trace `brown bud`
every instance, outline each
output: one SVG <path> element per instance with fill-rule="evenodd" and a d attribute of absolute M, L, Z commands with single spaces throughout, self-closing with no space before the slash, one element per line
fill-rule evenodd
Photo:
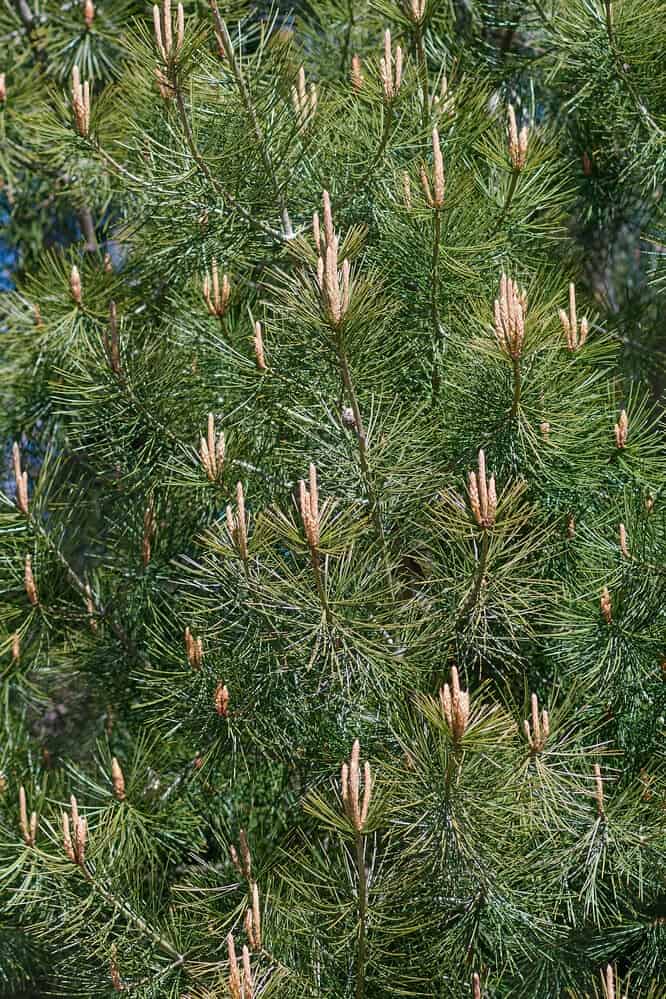
<path fill-rule="evenodd" d="M 95 8 L 93 0 L 84 0 L 83 8 L 84 20 L 88 28 L 91 28 L 95 15 Z"/>
<path fill-rule="evenodd" d="M 0 74 L 0 102 L 5 102 L 7 97 L 6 75 L 4 72 Z"/>
<path fill-rule="evenodd" d="M 70 289 L 72 298 L 77 305 L 82 305 L 82 285 L 79 271 L 75 264 L 74 266 L 73 264 L 70 275 Z"/>
<path fill-rule="evenodd" d="M 352 56 L 351 69 L 351 80 L 353 89 L 356 93 L 360 92 L 363 86 L 364 78 L 362 71 L 362 65 L 361 60 L 357 53 Z"/>
<path fill-rule="evenodd" d="M 226 448 L 224 431 L 216 435 L 215 428 L 215 422 L 213 413 L 208 413 L 207 435 L 200 438 L 200 447 L 199 452 L 202 466 L 210 482 L 216 482 L 221 474 L 223 468 Z"/>
<path fill-rule="evenodd" d="M 433 164 L 433 178 L 432 189 L 424 167 L 421 171 L 421 181 L 425 199 L 429 206 L 438 210 L 442 208 L 444 203 L 445 182 L 443 160 L 438 130 L 433 127 L 432 134 Z"/>
<path fill-rule="evenodd" d="M 122 801 L 126 798 L 125 789 L 125 781 L 122 769 L 116 757 L 113 757 L 111 766 L 112 772 L 112 778 L 114 793 L 117 800 Z"/>
<path fill-rule="evenodd" d="M 186 652 L 189 664 L 193 669 L 198 670 L 201 668 L 203 660 L 203 645 L 201 637 L 194 638 L 188 625 L 184 633 L 184 637 Z"/>
<path fill-rule="evenodd" d="M 72 71 L 72 107 L 76 128 L 79 134 L 84 137 L 89 136 L 90 124 L 90 86 L 88 81 L 81 83 L 79 70 L 76 64 Z M 80 299 L 74 299 L 80 303 Z"/>
<path fill-rule="evenodd" d="M 25 844 L 30 847 L 35 846 L 38 818 L 36 812 L 33 811 L 29 822 L 28 819 L 26 793 L 22 784 L 19 789 L 19 817 L 21 833 Z"/>
<path fill-rule="evenodd" d="M 573 352 L 583 346 L 587 338 L 589 327 L 588 320 L 583 317 L 579 326 L 576 311 L 576 307 L 575 286 L 572 281 L 569 286 L 569 310 L 568 314 L 562 309 L 559 310 L 560 322 L 566 337 L 568 349 Z"/>
<path fill-rule="evenodd" d="M 540 431 L 544 440 L 548 440 L 549 438 L 551 427 L 550 423 L 547 421 L 542 421 L 540 424 Z"/>
<path fill-rule="evenodd" d="M 614 428 L 616 444 L 619 450 L 625 448 L 627 442 L 628 432 L 628 417 L 625 409 L 622 409 L 619 416 L 618 422 L 616 423 Z"/>
<path fill-rule="evenodd" d="M 247 946 L 243 944 L 242 954 L 243 976 L 243 993 L 244 999 L 254 999 L 254 986 L 253 977 L 251 969 L 250 958 L 249 952 Z"/>
<path fill-rule="evenodd" d="M 531 698 L 531 726 L 529 720 L 525 719 L 523 725 L 526 739 L 533 753 L 541 752 L 544 748 L 550 732 L 548 711 L 543 710 L 539 713 L 537 694 L 532 693 Z"/>
<path fill-rule="evenodd" d="M 627 558 L 631 557 L 630 556 L 628 548 L 627 535 L 626 529 L 624 524 L 620 522 L 619 529 L 619 542 L 621 551 L 623 555 Z"/>
<path fill-rule="evenodd" d="M 445 720 L 455 743 L 459 743 L 464 735 L 468 724 L 470 712 L 469 697 L 469 691 L 461 691 L 457 669 L 454 665 L 451 669 L 451 685 L 445 684 L 440 690 L 440 702 Z"/>
<path fill-rule="evenodd" d="M 312 551 L 318 547 L 320 539 L 320 519 L 318 489 L 315 464 L 310 464 L 309 473 L 309 491 L 302 479 L 299 483 L 299 500 L 301 517 L 307 539 Z"/>
<path fill-rule="evenodd" d="M 262 326 L 259 321 L 255 321 L 254 326 L 254 333 L 253 344 L 257 368 L 260 372 L 264 372 L 268 369 L 265 361 L 264 346 L 263 341 Z"/>
<path fill-rule="evenodd" d="M 370 764 L 366 760 L 363 770 L 363 793 L 362 798 L 360 788 L 360 744 L 357 738 L 353 745 L 349 762 L 343 763 L 341 770 L 341 794 L 344 811 L 350 821 L 359 833 L 363 830 L 367 821 L 372 795 L 373 782 Z"/>
<path fill-rule="evenodd" d="M 515 112 L 512 105 L 508 105 L 509 131 L 509 154 L 512 165 L 515 172 L 519 172 L 523 170 L 525 166 L 527 157 L 528 137 L 528 131 L 527 126 L 523 126 L 519 132 L 517 126 Z"/>
<path fill-rule="evenodd" d="M 243 562 L 247 563 L 249 557 L 248 546 L 247 523 L 245 510 L 244 495 L 242 483 L 238 481 L 236 490 L 237 502 L 237 512 L 234 514 L 230 505 L 227 505 L 226 512 L 226 519 L 227 529 L 231 540 L 235 545 Z"/>
<path fill-rule="evenodd" d="M 494 475 L 488 481 L 486 471 L 484 450 L 480 449 L 478 453 L 478 472 L 472 471 L 468 473 L 468 492 L 470 507 L 478 526 L 485 528 L 492 527 L 495 522 L 497 503 L 496 489 Z"/>
<path fill-rule="evenodd" d="M 12 451 L 13 467 L 16 486 L 16 504 L 20 511 L 27 516 L 29 512 L 28 487 L 28 480 L 27 471 L 21 471 L 21 457 L 18 443 L 14 442 Z"/>
<path fill-rule="evenodd" d="M 478 973 L 474 973 L 472 977 L 472 999 L 482 999 L 481 987 L 480 978 Z"/>
<path fill-rule="evenodd" d="M 15 632 L 12 637 L 12 661 L 15 663 L 20 660 L 21 650 L 20 632 Z"/>
<path fill-rule="evenodd" d="M 35 607 L 39 602 L 39 598 L 33 573 L 32 566 L 32 559 L 30 555 L 26 555 L 25 559 L 24 578 L 24 587 L 30 603 Z"/>
<path fill-rule="evenodd" d="M 233 936 L 230 932 L 227 938 L 227 944 L 229 963 L 229 971 L 228 988 L 232 999 L 244 999 L 242 992 L 242 988 Z"/>
<path fill-rule="evenodd" d="M 215 690 L 214 699 L 215 710 L 220 717 L 228 718 L 228 710 L 230 699 L 229 691 L 226 685 L 221 682 L 219 682 Z"/>
<path fill-rule="evenodd" d="M 525 315 L 527 307 L 527 300 L 524 290 L 519 290 L 517 283 L 502 273 L 500 284 L 500 293 L 494 304 L 494 331 L 497 342 L 503 352 L 513 359 L 518 359 L 521 355 L 525 332 Z"/>
<path fill-rule="evenodd" d="M 611 596 L 607 586 L 604 586 L 600 598 L 600 607 L 602 615 L 607 624 L 610 624 L 612 620 L 612 609 Z"/>
<path fill-rule="evenodd" d="M 380 76 L 384 93 L 385 102 L 390 103 L 397 95 L 401 85 L 403 56 L 401 47 L 397 45 L 394 56 L 392 50 L 391 32 L 387 29 L 384 35 L 384 54 L 380 61 Z"/>

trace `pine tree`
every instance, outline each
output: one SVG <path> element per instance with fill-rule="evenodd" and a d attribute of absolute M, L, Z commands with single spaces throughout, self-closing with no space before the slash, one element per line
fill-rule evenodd
<path fill-rule="evenodd" d="M 0 11 L 6 54 L 0 91 L 1 167 L 22 257 L 18 291 L 3 298 L 3 427 L 8 444 L 0 545 L 3 739 L 0 743 L 0 989 L 35 994 L 376 999 L 391 995 L 489 999 L 661 999 L 666 992 L 666 721 L 666 545 L 661 254 L 666 115 L 666 3 L 642 0 L 500 3 L 423 0 L 311 0 L 291 14 L 237 3 L 97 3 L 15 2 Z M 51 249 L 44 191 L 65 218 L 78 218 L 81 238 Z"/>

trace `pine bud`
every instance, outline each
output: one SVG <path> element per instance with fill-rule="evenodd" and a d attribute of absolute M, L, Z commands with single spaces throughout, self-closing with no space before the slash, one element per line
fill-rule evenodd
<path fill-rule="evenodd" d="M 513 359 L 518 359 L 521 355 L 525 332 L 525 315 L 527 307 L 527 301 L 525 291 L 520 291 L 516 282 L 502 274 L 500 284 L 500 293 L 494 304 L 494 330 L 496 339 L 500 349 Z"/>
<path fill-rule="evenodd" d="M 398 93 L 402 82 L 402 68 L 403 56 L 401 46 L 396 46 L 394 58 L 392 51 L 392 44 L 390 30 L 386 29 L 384 36 L 384 54 L 380 61 L 380 73 L 384 94 L 385 102 L 389 103 L 394 100 Z"/>
<path fill-rule="evenodd" d="M 320 539 L 320 519 L 318 489 L 315 464 L 310 464 L 309 475 L 309 491 L 301 479 L 299 483 L 299 498 L 301 517 L 307 540 L 310 547 L 313 551 L 318 547 Z"/>
<path fill-rule="evenodd" d="M 599 764 L 595 764 L 594 767 L 595 793 L 595 797 L 597 808 L 597 813 L 600 818 L 604 816 L 604 794 L 603 783 L 601 775 L 601 770 Z"/>
<path fill-rule="evenodd" d="M 615 425 L 615 438 L 618 449 L 622 449 L 626 446 L 628 435 L 628 417 L 625 409 L 622 409 L 620 413 L 618 421 Z"/>
<path fill-rule="evenodd" d="M 75 303 L 78 305 L 82 305 L 82 285 L 80 275 L 78 268 L 74 265 L 71 270 L 70 277 L 70 289 L 71 295 Z"/>
<path fill-rule="evenodd" d="M 67 813 L 63 811 L 62 816 L 63 846 L 65 854 L 72 863 L 77 863 L 76 853 L 75 852 L 71 837 L 70 824 L 70 820 Z"/>
<path fill-rule="evenodd" d="M 360 743 L 357 738 L 353 744 L 350 760 L 342 765 L 341 772 L 341 794 L 343 806 L 345 813 L 357 832 L 362 832 L 367 821 L 372 795 L 373 782 L 370 764 L 366 760 L 363 771 L 363 794 L 361 799 L 360 784 Z"/>
<path fill-rule="evenodd" d="M 509 155 L 514 171 L 517 173 L 523 170 L 525 166 L 527 157 L 528 137 L 528 131 L 527 126 L 523 126 L 519 133 L 518 131 L 515 113 L 512 105 L 508 105 L 509 131 Z"/>
<path fill-rule="evenodd" d="M 612 620 L 612 611 L 611 596 L 607 586 L 604 586 L 600 598 L 600 607 L 602 615 L 607 624 L 610 624 Z"/>
<path fill-rule="evenodd" d="M 479 974 L 475 972 L 472 977 L 472 999 L 482 999 L 481 986 Z"/>
<path fill-rule="evenodd" d="M 573 352 L 583 346 L 587 338 L 588 332 L 588 319 L 582 318 L 579 328 L 576 312 L 575 286 L 573 282 L 569 286 L 569 315 L 562 309 L 559 310 L 559 315 L 562 328 L 566 336 L 568 349 Z"/>
<path fill-rule="evenodd" d="M 253 949 L 260 950 L 262 945 L 262 928 L 260 907 L 258 886 L 255 880 L 251 886 L 251 900 L 252 922 L 254 941 L 254 945 Z"/>
<path fill-rule="evenodd" d="M 4 72 L 0 74 L 0 103 L 4 103 L 6 101 L 7 97 L 6 74 Z"/>
<path fill-rule="evenodd" d="M 33 312 L 35 327 L 39 329 L 44 327 L 44 325 L 39 304 L 35 303 L 32 307 L 33 308 Z"/>
<path fill-rule="evenodd" d="M 242 988 L 233 936 L 230 932 L 227 938 L 227 944 L 229 963 L 229 971 L 228 988 L 232 999 L 243 999 Z"/>
<path fill-rule="evenodd" d="M 470 471 L 468 475 L 468 492 L 470 507 L 477 525 L 485 529 L 493 526 L 496 517 L 497 501 L 495 481 L 494 475 L 487 479 L 484 450 L 480 449 L 478 455 L 478 472 Z"/>
<path fill-rule="evenodd" d="M 351 291 L 350 284 L 350 266 L 347 260 L 343 261 L 341 272 L 338 268 L 338 258 L 339 240 L 335 232 L 333 224 L 329 192 L 324 191 L 322 196 L 323 204 L 324 230 L 317 265 L 317 284 L 320 292 L 322 306 L 328 322 L 335 328 L 339 326 L 349 307 Z"/>
<path fill-rule="evenodd" d="M 458 744 L 464 736 L 469 719 L 470 710 L 469 701 L 469 691 L 461 691 L 457 669 L 454 665 L 451 669 L 451 685 L 445 684 L 440 690 L 440 701 L 444 717 L 453 739 L 454 743 Z"/>
<path fill-rule="evenodd" d="M 438 210 L 443 207 L 444 201 L 445 182 L 442 152 L 437 128 L 433 128 L 432 135 L 433 163 L 433 179 L 432 188 L 425 166 L 421 166 L 420 173 L 421 184 L 426 202 L 431 208 Z"/>
<path fill-rule="evenodd" d="M 215 709 L 218 715 L 225 718 L 228 717 L 228 710 L 230 699 L 229 691 L 226 685 L 220 682 L 217 685 L 214 696 L 214 703 Z"/>
<path fill-rule="evenodd" d="M 76 64 L 72 71 L 72 107 L 77 131 L 83 137 L 89 136 L 90 122 L 90 86 L 88 81 L 81 83 L 79 70 Z M 75 298 L 76 302 L 80 302 L 80 299 Z"/>
<path fill-rule="evenodd" d="M 111 255 L 109 252 L 105 252 L 103 260 L 103 266 L 104 272 L 109 274 L 113 273 L 113 263 Z"/>
<path fill-rule="evenodd" d="M 533 753 L 541 752 L 544 748 L 550 732 L 549 723 L 549 716 L 547 711 L 543 710 L 539 714 L 537 694 L 532 693 L 531 698 L 531 727 L 529 720 L 525 719 L 523 724 L 526 739 Z"/>
<path fill-rule="evenodd" d="M 216 482 L 221 474 L 223 468 L 225 455 L 225 435 L 222 431 L 216 436 L 214 414 L 209 412 L 207 424 L 207 437 L 200 437 L 200 448 L 199 452 L 202 466 L 210 482 Z"/>
<path fill-rule="evenodd" d="M 627 535 L 626 529 L 624 524 L 620 522 L 619 527 L 619 542 L 621 551 L 623 555 L 627 558 L 631 557 L 630 556 L 628 548 Z"/>
<path fill-rule="evenodd" d="M 243 975 L 243 993 L 244 999 L 254 999 L 254 985 L 250 962 L 250 957 L 248 949 L 246 945 L 243 945 L 242 953 Z"/>
<path fill-rule="evenodd" d="M 358 54 L 354 54 L 351 63 L 351 81 L 353 90 L 357 93 L 360 92 L 363 86 L 364 78 L 362 71 L 362 64 L 361 59 Z"/>
<path fill-rule="evenodd" d="M 33 811 L 29 822 L 28 819 L 26 793 L 22 784 L 19 789 L 19 817 L 21 833 L 25 844 L 30 847 L 35 845 L 38 820 L 37 813 Z"/>
<path fill-rule="evenodd" d="M 567 525 L 566 530 L 567 536 L 571 541 L 575 536 L 576 530 L 576 526 L 575 519 L 572 513 L 567 516 Z"/>
<path fill-rule="evenodd" d="M 242 483 L 238 481 L 236 490 L 237 500 L 237 512 L 234 516 L 230 505 L 227 505 L 226 512 L 226 519 L 227 529 L 231 540 L 236 547 L 243 562 L 248 562 L 248 540 L 244 498 Z"/>
<path fill-rule="evenodd" d="M 29 512 L 28 487 L 28 480 L 27 471 L 21 471 L 21 457 L 18 443 L 14 442 L 12 450 L 13 467 L 16 485 L 16 504 L 19 510 L 27 516 Z"/>
<path fill-rule="evenodd" d="M 607 964 L 602 974 L 602 978 L 605 992 L 605 999 L 616 999 L 615 975 L 611 965 Z"/>
<path fill-rule="evenodd" d="M 194 638 L 190 630 L 189 625 L 185 629 L 184 636 L 186 652 L 189 664 L 193 669 L 198 670 L 201 668 L 203 661 L 203 645 L 201 637 Z"/>
<path fill-rule="evenodd" d="M 261 323 L 259 321 L 255 321 L 254 326 L 254 336 L 253 340 L 254 350 L 257 368 L 260 372 L 264 372 L 268 369 L 265 360 L 262 327 Z"/>
<path fill-rule="evenodd" d="M 83 9 L 84 20 L 87 28 L 91 27 L 93 23 L 95 15 L 95 8 L 93 0 L 84 0 Z"/>
<path fill-rule="evenodd" d="M 32 569 L 32 559 L 29 554 L 25 557 L 24 580 L 24 587 L 29 600 L 32 606 L 37 606 L 39 602 L 39 597 Z"/>
<path fill-rule="evenodd" d="M 176 19 L 176 40 L 174 46 L 171 6 L 171 0 L 163 0 L 162 10 L 161 14 L 157 2 L 153 7 L 153 19 L 156 47 L 165 64 L 170 58 L 177 57 L 182 48 L 184 40 L 184 12 L 182 3 L 178 3 Z"/>
<path fill-rule="evenodd" d="M 550 423 L 547 421 L 542 421 L 540 424 L 540 431 L 544 440 L 548 440 L 550 435 L 551 427 Z"/>
<path fill-rule="evenodd" d="M 425 16 L 426 0 L 405 0 L 404 5 L 407 14 L 413 22 L 415 24 L 419 24 L 423 21 Z"/>
<path fill-rule="evenodd" d="M 220 286 L 218 266 L 214 257 L 211 264 L 211 275 L 205 274 L 203 285 L 203 295 L 209 314 L 221 318 L 226 314 L 231 294 L 231 288 L 228 275 L 224 272 Z"/>
<path fill-rule="evenodd" d="M 291 88 L 292 103 L 294 108 L 297 124 L 298 133 L 303 135 L 311 124 L 317 108 L 318 100 L 316 86 L 313 82 L 307 89 L 304 66 L 301 66 L 298 73 L 296 85 Z"/>
<path fill-rule="evenodd" d="M 112 772 L 112 779 L 114 794 L 117 800 L 122 801 L 126 798 L 125 789 L 125 781 L 122 769 L 116 757 L 113 757 L 111 766 Z"/>
<path fill-rule="evenodd" d="M 18 631 L 13 634 L 12 639 L 12 662 L 17 663 L 20 659 L 21 651 L 21 647 L 20 634 Z"/>

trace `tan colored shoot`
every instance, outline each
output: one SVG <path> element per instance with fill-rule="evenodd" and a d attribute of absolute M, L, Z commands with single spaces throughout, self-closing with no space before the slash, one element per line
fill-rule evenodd
<path fill-rule="evenodd" d="M 500 293 L 494 304 L 494 331 L 497 342 L 503 352 L 513 359 L 517 359 L 521 356 L 525 332 L 525 316 L 527 309 L 527 298 L 524 290 L 520 290 L 516 282 L 502 274 L 500 282 Z"/>
<path fill-rule="evenodd" d="M 341 770 L 341 794 L 344 811 L 357 833 L 361 833 L 364 829 L 367 822 L 372 796 L 373 783 L 370 763 L 366 761 L 363 768 L 363 792 L 361 797 L 360 743 L 357 738 L 353 744 L 349 762 L 343 763 Z"/>
<path fill-rule="evenodd" d="M 380 60 L 380 76 L 382 84 L 385 102 L 390 103 L 395 99 L 400 89 L 402 81 L 403 54 L 400 45 L 396 45 L 395 54 L 393 56 L 391 34 L 387 28 L 384 35 L 384 54 Z"/>
<path fill-rule="evenodd" d="M 16 504 L 19 510 L 28 517 L 29 514 L 28 483 L 27 471 L 21 471 L 21 456 L 18 443 L 14 442 L 12 450 L 13 467 L 16 486 Z"/>
<path fill-rule="evenodd" d="M 457 667 L 453 666 L 451 670 L 451 684 L 445 683 L 440 690 L 440 702 L 443 714 L 455 744 L 459 744 L 463 737 L 467 728 L 470 712 L 469 691 L 461 691 Z"/>
<path fill-rule="evenodd" d="M 523 725 L 526 739 L 533 753 L 539 753 L 544 749 L 550 732 L 549 716 L 546 710 L 539 712 L 538 699 L 536 694 L 532 692 L 531 699 L 531 726 L 529 720 L 525 719 Z"/>
<path fill-rule="evenodd" d="M 79 69 L 76 64 L 72 70 L 72 86 L 71 90 L 72 100 L 72 106 L 77 132 L 83 137 L 88 137 L 90 128 L 90 109 L 91 103 L 90 86 L 89 81 L 81 82 Z"/>
<path fill-rule="evenodd" d="M 589 327 L 587 318 L 583 318 L 579 326 L 576 311 L 575 285 L 572 281 L 569 286 L 569 311 L 568 315 L 563 309 L 559 310 L 560 323 L 565 334 L 569 351 L 574 352 L 582 347 L 585 343 L 588 335 Z"/>
<path fill-rule="evenodd" d="M 494 474 L 488 480 L 486 471 L 485 454 L 481 448 L 478 453 L 478 472 L 470 471 L 468 475 L 468 492 L 470 507 L 477 525 L 485 529 L 492 527 L 495 522 L 497 506 L 496 488 Z"/>
<path fill-rule="evenodd" d="M 216 435 L 214 413 L 208 413 L 206 437 L 201 436 L 199 453 L 202 466 L 210 482 L 217 482 L 223 470 L 225 454 L 225 436 L 223 431 Z"/>

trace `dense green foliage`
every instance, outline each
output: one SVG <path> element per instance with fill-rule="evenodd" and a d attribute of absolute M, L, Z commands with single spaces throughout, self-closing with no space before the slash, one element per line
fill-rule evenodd
<path fill-rule="evenodd" d="M 292 13 L 213 1 L 159 6 L 127 1 L 1 0 L 0 173 L 22 257 L 18 290 L 2 300 L 2 421 L 8 463 L 0 513 L 0 904 L 0 991 L 67 996 L 112 995 L 304 999 L 414 995 L 456 999 L 662 999 L 666 993 L 666 453 L 659 395 L 664 376 L 663 185 L 666 175 L 666 3 L 659 1 L 312 0 Z M 79 218 L 82 240 L 49 250 L 54 219 Z"/>

